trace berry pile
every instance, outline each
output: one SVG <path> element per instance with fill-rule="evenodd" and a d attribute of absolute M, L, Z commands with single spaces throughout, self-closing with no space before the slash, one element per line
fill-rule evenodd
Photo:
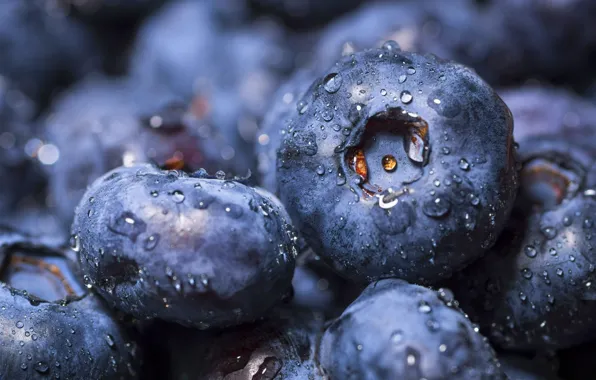
<path fill-rule="evenodd" d="M 0 3 L 0 247 L 0 380 L 58 379 L 65 380 L 396 380 L 583 380 L 595 378 L 596 322 L 596 73 L 592 61 L 596 54 L 596 2 L 589 0 L 546 2 L 535 0 L 428 0 L 328 0 L 5 0 Z"/>

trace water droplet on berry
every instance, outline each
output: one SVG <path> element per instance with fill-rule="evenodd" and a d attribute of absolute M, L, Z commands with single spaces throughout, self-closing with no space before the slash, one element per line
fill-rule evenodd
<path fill-rule="evenodd" d="M 397 162 L 396 158 L 392 155 L 385 155 L 382 159 L 382 165 L 385 171 L 390 172 L 392 172 L 396 170 L 397 166 Z"/>
<path fill-rule="evenodd" d="M 389 51 L 396 51 L 401 50 L 399 45 L 396 41 L 392 40 L 387 40 L 382 46 L 383 49 Z"/>
<path fill-rule="evenodd" d="M 401 102 L 405 104 L 408 104 L 412 102 L 413 98 L 412 94 L 409 91 L 405 90 L 407 91 L 402 91 L 400 98 Z"/>
<path fill-rule="evenodd" d="M 177 190 L 175 190 L 172 194 L 172 199 L 177 203 L 181 203 L 185 200 L 185 196 L 181 191 Z"/>
<path fill-rule="evenodd" d="M 324 89 L 329 93 L 335 93 L 340 89 L 343 82 L 343 79 L 340 73 L 332 73 L 327 75 L 324 79 Z M 303 113 L 305 112 L 301 112 L 299 113 Z"/>
<path fill-rule="evenodd" d="M 529 246 L 525 246 L 524 251 L 527 257 L 533 258 L 537 256 L 537 251 L 534 246 L 528 245 Z"/>

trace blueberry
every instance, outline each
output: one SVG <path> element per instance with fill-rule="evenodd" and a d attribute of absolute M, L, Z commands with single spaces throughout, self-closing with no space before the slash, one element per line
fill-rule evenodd
<path fill-rule="evenodd" d="M 46 119 L 45 125 L 47 138 L 57 149 L 59 153 L 57 161 L 48 166 L 50 174 L 50 191 L 59 216 L 67 224 L 71 224 L 73 212 L 88 185 L 105 172 L 121 165 L 130 165 L 135 162 L 152 161 L 165 168 L 195 170 L 204 167 L 212 171 L 229 169 L 220 157 L 220 150 L 224 145 L 218 142 L 219 134 L 202 125 L 198 115 L 200 111 L 193 105 L 187 105 L 176 97 L 166 94 L 144 94 L 139 91 L 135 80 L 112 80 L 102 77 L 91 77 L 72 89 L 55 103 L 53 110 Z"/>
<path fill-rule="evenodd" d="M 271 23 L 256 23 L 241 29 L 223 29 L 214 17 L 213 11 L 206 2 L 188 1 L 176 1 L 165 6 L 142 26 L 134 50 L 131 67 L 132 76 L 138 77 L 147 92 L 169 91 L 195 106 L 200 112 L 200 120 L 205 127 L 218 131 L 221 159 L 229 163 L 236 174 L 242 175 L 256 166 L 253 149 L 257 126 L 280 80 L 292 67 L 282 29 Z"/>
<path fill-rule="evenodd" d="M 78 77 L 93 66 L 92 60 L 95 56 L 95 49 L 94 44 L 89 34 L 83 27 L 46 1 L 35 1 L 5 0 L 0 3 L 0 43 L 3 53 L 0 62 L 0 74 L 9 78 L 28 96 L 37 101 L 44 101 L 56 87 Z"/>
<path fill-rule="evenodd" d="M 437 292 L 415 285 L 411 285 L 401 280 L 387 279 L 369 285 L 364 291 L 344 312 L 340 317 L 329 324 L 322 338 L 320 348 L 320 363 L 330 379 L 422 379 L 504 379 L 492 349 L 484 338 L 476 332 L 471 322 L 456 308 L 449 292 L 441 290 Z"/>
<path fill-rule="evenodd" d="M 228 329 L 209 332 L 203 332 L 178 326 L 160 326 L 156 332 L 161 334 L 160 344 L 163 346 L 170 369 L 167 378 L 174 379 L 251 379 L 255 380 L 278 379 L 294 380 L 313 379 L 323 379 L 317 373 L 314 359 L 316 343 L 322 331 L 323 322 L 311 313 L 291 309 L 277 310 L 265 320 Z"/>
<path fill-rule="evenodd" d="M 512 112 L 515 122 L 514 137 L 519 140 L 542 134 L 568 134 L 576 133 L 583 134 L 587 128 L 596 128 L 596 104 L 580 97 L 566 90 L 552 87 L 524 86 L 525 87 L 504 90 L 499 93 Z"/>
<path fill-rule="evenodd" d="M 296 106 L 293 116 L 286 121 L 282 118 L 277 127 L 285 137 L 277 149 L 277 184 L 280 197 L 295 220 L 309 245 L 344 275 L 356 281 L 368 281 L 393 276 L 414 281 L 431 282 L 460 269 L 478 257 L 494 243 L 509 214 L 517 188 L 516 162 L 512 134 L 513 126 L 509 110 L 491 88 L 466 67 L 429 56 L 422 56 L 386 48 L 357 53 L 340 61 L 315 81 Z M 409 78 L 405 83 L 400 78 L 403 74 Z"/>
<path fill-rule="evenodd" d="M 594 163 L 595 155 L 557 135 L 552 135 L 521 142 L 520 153 L 523 164 L 520 176 L 521 188 L 510 220 L 495 246 L 484 257 L 455 277 L 452 286 L 461 306 L 495 343 L 506 349 L 528 350 L 567 347 L 596 338 L 595 318 L 596 308 L 594 286 L 594 250 L 591 240 L 596 230 L 594 219 L 596 208 L 596 173 Z"/>
<path fill-rule="evenodd" d="M 162 171 L 147 165 L 119 168 L 107 173 L 92 185 L 77 208 L 73 228 L 73 245 L 89 284 L 113 306 L 138 318 L 158 318 L 200 328 L 229 326 L 258 318 L 289 292 L 296 253 L 295 236 L 283 207 L 267 193 L 233 181 L 206 177 L 199 172 L 193 177 L 177 171 Z"/>
<path fill-rule="evenodd" d="M 86 292 L 82 284 L 78 282 L 72 261 L 59 248 L 43 245 L 38 241 L 16 232 L 2 229 L 0 236 L 0 364 L 3 379 L 43 379 L 51 377 L 58 379 L 136 379 L 140 366 L 140 354 L 136 345 L 126 334 L 96 296 Z"/>

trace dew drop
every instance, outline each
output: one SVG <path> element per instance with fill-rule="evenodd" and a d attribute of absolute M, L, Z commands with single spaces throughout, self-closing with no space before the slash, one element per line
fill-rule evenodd
<path fill-rule="evenodd" d="M 459 168 L 465 171 L 468 171 L 470 167 L 470 165 L 468 161 L 465 159 L 463 158 L 459 160 Z"/>
<path fill-rule="evenodd" d="M 150 251 L 154 249 L 157 245 L 159 243 L 160 235 L 158 234 L 153 234 L 151 235 L 145 239 L 144 248 L 145 250 Z"/>
<path fill-rule="evenodd" d="M 400 99 L 402 103 L 407 104 L 411 103 L 413 99 L 413 98 L 412 94 L 408 91 L 402 91 L 402 93 L 400 95 Z"/>
<path fill-rule="evenodd" d="M 308 109 L 308 103 L 303 100 L 302 100 L 298 102 L 296 107 L 299 114 L 304 114 Z"/>
<path fill-rule="evenodd" d="M 43 374 L 47 373 L 49 370 L 49 366 L 46 362 L 40 361 L 39 361 L 34 364 L 34 368 L 36 372 Z"/>
<path fill-rule="evenodd" d="M 382 165 L 385 171 L 390 172 L 392 172 L 396 170 L 397 166 L 397 161 L 393 155 L 385 155 L 382 159 Z"/>
<path fill-rule="evenodd" d="M 337 73 L 332 73 L 327 75 L 324 79 L 324 89 L 329 93 L 335 93 L 341 88 L 343 81 L 341 74 Z M 300 112 L 301 114 L 305 112 Z"/>
<path fill-rule="evenodd" d="M 537 256 L 537 251 L 534 246 L 528 245 L 529 246 L 525 246 L 524 251 L 525 255 L 528 257 L 533 258 Z"/>
<path fill-rule="evenodd" d="M 387 40 L 382 46 L 383 49 L 389 51 L 396 51 L 401 50 L 399 45 L 396 41 L 392 40 Z"/>
<path fill-rule="evenodd" d="M 115 342 L 113 336 L 111 334 L 107 334 L 104 338 L 107 344 L 110 348 L 113 348 L 115 346 Z"/>

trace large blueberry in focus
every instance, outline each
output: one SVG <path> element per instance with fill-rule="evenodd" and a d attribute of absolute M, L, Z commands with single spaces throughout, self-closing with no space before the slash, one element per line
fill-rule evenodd
<path fill-rule="evenodd" d="M 115 307 L 138 318 L 158 318 L 200 328 L 229 326 L 259 318 L 274 304 L 289 294 L 297 249 L 295 245 L 296 238 L 285 211 L 277 200 L 264 191 L 248 187 L 236 181 L 205 177 L 201 172 L 192 177 L 177 171 L 163 171 L 148 165 L 116 168 L 94 182 L 77 208 L 72 231 L 72 241 L 88 285 L 93 287 Z"/>
<path fill-rule="evenodd" d="M 135 343 L 130 340 L 98 297 L 86 291 L 82 283 L 78 282 L 72 262 L 61 249 L 44 245 L 40 242 L 14 231 L 3 229 L 0 233 L 0 374 L 3 379 L 94 379 L 117 380 L 138 378 L 140 363 L 140 354 Z"/>
<path fill-rule="evenodd" d="M 388 41 L 382 49 L 359 52 L 340 61 L 314 82 L 298 102 L 291 118 L 281 120 L 277 127 L 284 137 L 277 146 L 277 184 L 280 197 L 295 220 L 309 245 L 346 277 L 364 282 L 386 277 L 397 277 L 416 282 L 432 282 L 464 267 L 478 257 L 494 243 L 509 215 L 517 189 L 517 177 L 512 118 L 507 107 L 490 87 L 466 67 L 431 56 L 423 56 L 399 50 L 394 42 Z"/>
<path fill-rule="evenodd" d="M 497 243 L 484 257 L 454 277 L 452 287 L 462 307 L 494 343 L 506 349 L 530 350 L 569 347 L 596 338 L 596 271 L 595 267 L 596 253 L 592 240 L 596 231 L 596 170 L 594 153 L 566 140 L 560 134 L 521 141 L 519 150 L 523 163 L 520 178 L 521 187 L 511 218 Z"/>
<path fill-rule="evenodd" d="M 437 292 L 399 280 L 389 279 L 370 284 L 364 291 L 344 312 L 340 317 L 329 324 L 322 338 L 319 351 L 319 360 L 322 367 L 331 380 L 370 379 L 384 380 L 395 379 L 413 380 L 426 379 L 446 380 L 467 379 L 505 379 L 492 349 L 463 313 L 454 307 L 450 294 L 442 289 Z"/>
<path fill-rule="evenodd" d="M 265 320 L 228 329 L 210 332 L 203 332 L 178 326 L 161 326 L 160 331 L 166 335 L 160 342 L 164 347 L 170 366 L 168 378 L 177 380 L 192 379 L 247 379 L 262 380 L 273 379 L 296 380 L 322 380 L 314 360 L 317 343 L 323 329 L 323 320 L 318 319 L 312 313 L 290 309 L 278 310 Z"/>

